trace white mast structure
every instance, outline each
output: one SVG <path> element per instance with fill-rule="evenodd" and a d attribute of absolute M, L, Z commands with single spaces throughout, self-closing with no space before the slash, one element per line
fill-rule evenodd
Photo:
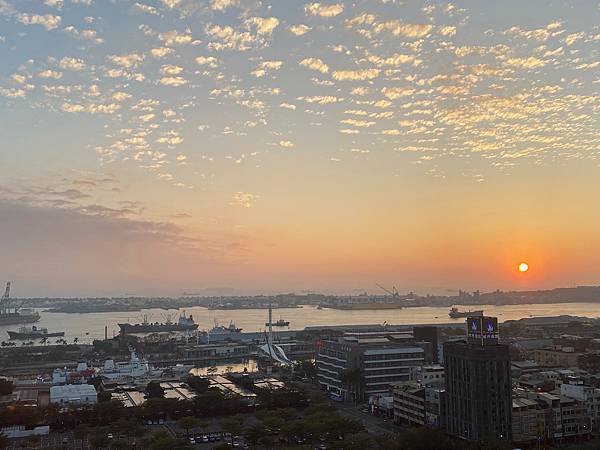
<path fill-rule="evenodd" d="M 273 343 L 272 326 L 272 306 L 269 301 L 268 318 L 268 327 L 267 340 L 266 344 L 260 347 L 260 350 L 274 361 L 275 361 L 282 365 L 289 366 L 293 366 L 293 362 L 287 357 L 282 347 Z"/>

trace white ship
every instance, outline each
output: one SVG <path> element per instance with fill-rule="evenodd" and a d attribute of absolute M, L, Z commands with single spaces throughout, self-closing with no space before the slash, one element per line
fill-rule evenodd
<path fill-rule="evenodd" d="M 99 371 L 99 375 L 105 378 L 112 380 L 157 377 L 161 376 L 163 371 L 150 365 L 146 359 L 138 357 L 134 350 L 131 350 L 130 362 L 116 362 L 112 359 L 109 359 L 104 362 L 103 368 Z"/>

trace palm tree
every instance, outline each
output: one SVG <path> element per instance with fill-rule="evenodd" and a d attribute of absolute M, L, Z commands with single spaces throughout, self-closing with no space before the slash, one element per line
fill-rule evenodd
<path fill-rule="evenodd" d="M 190 430 L 197 427 L 199 423 L 199 421 L 196 417 L 190 416 L 185 416 L 178 420 L 178 425 L 186 431 L 186 436 L 188 436 L 189 438 Z"/>
<path fill-rule="evenodd" d="M 339 377 L 342 383 L 346 388 L 347 392 L 351 394 L 355 403 L 362 400 L 363 390 L 365 383 L 364 373 L 362 369 L 358 367 L 351 369 L 347 369 L 341 372 Z"/>
<path fill-rule="evenodd" d="M 76 344 L 78 343 L 78 337 L 76 337 L 73 339 L 73 343 Z"/>

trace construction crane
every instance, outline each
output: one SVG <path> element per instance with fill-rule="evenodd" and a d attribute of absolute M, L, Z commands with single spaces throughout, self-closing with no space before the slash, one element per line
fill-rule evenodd
<path fill-rule="evenodd" d="M 9 299 L 10 295 L 11 281 L 7 282 L 5 291 L 3 295 L 0 299 L 0 311 L 4 313 L 8 310 L 9 306 Z"/>
<path fill-rule="evenodd" d="M 377 283 L 375 285 L 390 295 L 394 297 L 398 297 L 399 295 L 399 293 L 395 286 L 392 287 L 392 290 L 390 290 Z"/>
<path fill-rule="evenodd" d="M 1 299 L 1 301 L 8 301 L 8 300 L 10 296 L 11 282 L 9 282 L 11 281 L 7 282 L 5 292 Z"/>

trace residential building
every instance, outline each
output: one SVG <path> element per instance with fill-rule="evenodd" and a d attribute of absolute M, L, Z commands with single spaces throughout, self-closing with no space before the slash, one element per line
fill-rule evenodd
<path fill-rule="evenodd" d="M 561 396 L 560 400 L 562 431 L 562 436 L 565 438 L 589 435 L 591 432 L 591 426 L 589 417 L 587 415 L 586 407 L 584 402 L 572 398 Z"/>
<path fill-rule="evenodd" d="M 534 350 L 532 355 L 534 360 L 541 366 L 550 367 L 576 367 L 578 363 L 578 359 L 581 353 L 575 351 L 573 347 L 567 347 L 553 346 L 555 347 Z"/>
<path fill-rule="evenodd" d="M 561 396 L 574 399 L 584 404 L 585 409 L 585 413 L 591 427 L 592 431 L 600 431 L 600 389 L 585 385 L 581 383 L 575 384 L 571 384 L 563 383 L 560 387 Z"/>
<path fill-rule="evenodd" d="M 545 416 L 542 408 L 538 401 L 520 397 L 514 397 L 512 403 L 512 434 L 514 442 L 529 442 L 541 439 L 544 423 Z"/>
<path fill-rule="evenodd" d="M 397 384 L 393 390 L 394 402 L 394 419 L 396 423 L 407 423 L 411 425 L 423 426 L 426 422 L 425 395 L 425 388 L 422 384 L 412 381 Z"/>
<path fill-rule="evenodd" d="M 489 317 L 468 317 L 467 322 L 467 342 L 445 342 L 444 352 L 446 387 L 446 429 L 448 433 L 465 439 L 481 440 L 486 439 L 511 439 L 512 431 L 511 419 L 512 403 L 511 377 L 509 347 L 499 343 L 497 319 Z"/>
<path fill-rule="evenodd" d="M 408 381 L 396 385 L 393 392 L 394 412 L 394 419 L 396 423 L 406 423 L 411 425 L 422 426 L 424 425 L 436 428 L 445 426 L 445 417 L 444 388 L 438 385 L 425 385 L 416 381 Z"/>
<path fill-rule="evenodd" d="M 415 376 L 416 380 L 425 385 L 444 385 L 445 379 L 445 370 L 443 365 L 439 364 L 434 364 L 430 365 L 426 365 L 417 368 L 415 372 Z"/>

